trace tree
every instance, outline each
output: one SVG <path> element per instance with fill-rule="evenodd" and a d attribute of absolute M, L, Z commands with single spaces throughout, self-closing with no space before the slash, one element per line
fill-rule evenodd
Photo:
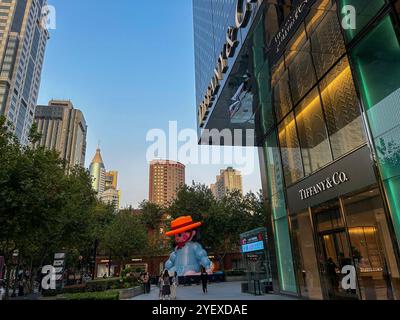
<path fill-rule="evenodd" d="M 91 187 L 91 178 L 88 172 L 82 168 L 73 168 L 67 172 L 65 163 L 61 160 L 57 152 L 40 147 L 33 147 L 39 138 L 34 125 L 32 129 L 29 144 L 25 146 L 21 145 L 8 129 L 4 118 L 0 118 L 0 246 L 0 250 L 4 255 L 7 266 L 6 285 L 6 294 L 8 298 L 11 267 L 14 262 L 12 254 L 18 250 L 18 258 L 16 269 L 22 264 L 24 269 L 30 271 L 30 284 L 37 272 L 45 264 L 51 264 L 54 253 L 60 250 L 79 252 L 91 239 L 90 225 L 92 212 L 96 204 L 96 199 Z"/>
<path fill-rule="evenodd" d="M 134 255 L 141 255 L 146 253 L 147 235 L 146 229 L 143 223 L 141 222 L 140 217 L 132 215 L 129 211 L 121 211 L 110 224 L 106 230 L 102 242 L 102 247 L 103 247 L 111 251 L 113 256 L 117 257 L 123 266 L 123 262 Z"/>
<path fill-rule="evenodd" d="M 141 215 L 140 215 L 142 223 L 149 229 L 151 230 L 155 230 L 159 229 L 160 225 L 162 222 L 164 213 L 162 208 L 158 205 L 147 201 L 143 201 L 140 205 L 139 208 L 141 212 Z"/>

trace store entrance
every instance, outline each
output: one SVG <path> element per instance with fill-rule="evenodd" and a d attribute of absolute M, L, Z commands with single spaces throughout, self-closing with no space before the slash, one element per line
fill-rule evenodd
<path fill-rule="evenodd" d="M 313 222 L 315 230 L 316 249 L 321 277 L 321 284 L 325 299 L 341 299 L 388 300 L 396 298 L 399 291 L 399 272 L 382 199 L 378 187 L 374 186 L 365 190 L 334 200 L 311 209 Z M 345 266 L 353 266 L 356 276 L 354 281 L 357 290 L 343 288 L 342 279 L 349 274 L 341 272 Z"/>
<path fill-rule="evenodd" d="M 354 265 L 352 254 L 342 216 L 339 201 L 334 201 L 325 204 L 317 208 L 313 209 L 313 213 L 316 229 L 318 241 L 317 247 L 319 252 L 319 258 L 321 277 L 324 294 L 328 299 L 358 299 L 356 290 L 343 290 L 341 284 L 344 275 L 341 274 L 342 268 L 347 265 Z"/>

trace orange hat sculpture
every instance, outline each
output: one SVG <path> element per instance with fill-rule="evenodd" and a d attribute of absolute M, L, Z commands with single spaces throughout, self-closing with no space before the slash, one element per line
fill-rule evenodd
<path fill-rule="evenodd" d="M 201 226 L 203 222 L 194 222 L 191 216 L 182 216 L 171 222 L 171 230 L 165 233 L 168 236 L 175 236 L 176 247 L 165 264 L 165 269 L 169 271 L 170 275 L 176 272 L 179 276 L 186 276 L 200 274 L 202 269 L 205 268 L 208 273 L 212 273 L 212 262 L 209 260 L 207 252 L 203 249 L 202 245 L 196 241 L 195 237 L 197 234 L 197 228 Z"/>
<path fill-rule="evenodd" d="M 191 230 L 195 229 L 201 226 L 203 222 L 193 222 L 193 220 L 191 216 L 183 216 L 176 219 L 171 222 L 171 230 L 167 232 L 166 231 L 166 236 L 172 236 Z"/>

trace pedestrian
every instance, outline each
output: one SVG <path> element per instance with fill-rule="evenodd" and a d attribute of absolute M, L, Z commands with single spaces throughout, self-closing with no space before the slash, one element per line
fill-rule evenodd
<path fill-rule="evenodd" d="M 0 301 L 4 299 L 3 298 L 5 297 L 5 288 L 3 288 L 3 281 L 4 280 L 0 279 Z"/>
<path fill-rule="evenodd" d="M 147 271 L 145 274 L 144 272 L 143 278 L 144 288 L 145 294 L 149 294 L 150 292 L 150 279 L 149 274 Z"/>
<path fill-rule="evenodd" d="M 162 292 L 163 298 L 164 301 L 168 295 L 168 300 L 172 299 L 171 298 L 171 293 L 170 278 L 168 270 L 165 270 L 164 274 L 162 278 L 163 282 Z"/>
<path fill-rule="evenodd" d="M 205 268 L 203 266 L 202 270 L 200 278 L 201 278 L 203 293 L 208 293 L 208 287 L 207 289 L 208 281 L 208 273 L 207 273 Z"/>
<path fill-rule="evenodd" d="M 158 279 L 159 293 L 159 299 L 161 300 L 163 297 L 163 273 L 161 273 Z"/>
<path fill-rule="evenodd" d="M 171 281 L 172 282 L 171 287 L 171 299 L 176 300 L 177 294 L 178 281 L 178 277 L 177 272 L 174 272 L 174 274 Z"/>

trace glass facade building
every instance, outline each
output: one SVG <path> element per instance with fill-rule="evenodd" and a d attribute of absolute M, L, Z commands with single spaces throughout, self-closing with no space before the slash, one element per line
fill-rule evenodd
<path fill-rule="evenodd" d="M 233 21 L 247 13 L 248 24 L 237 42 L 235 56 L 216 55 L 222 48 L 215 48 L 217 33 L 208 33 L 208 41 L 195 35 L 197 96 L 200 137 L 205 129 L 237 128 L 230 117 L 230 104 L 227 98 L 241 88 L 244 78 L 250 100 L 241 102 L 251 111 L 253 122 L 247 121 L 246 128 L 253 127 L 256 133 L 255 145 L 259 148 L 264 193 L 270 218 L 267 228 L 272 241 L 270 249 L 275 291 L 311 299 L 400 299 L 399 247 L 400 239 L 400 1 L 366 0 L 239 1 L 233 5 Z M 225 68 L 223 76 L 218 78 L 218 90 L 207 92 L 205 73 L 209 80 L 222 64 Z M 195 33 L 204 30 L 202 23 L 210 23 L 209 19 L 195 19 L 201 0 L 194 0 Z M 206 43 L 212 43 L 215 53 L 201 62 L 212 64 L 207 69 L 198 62 L 206 53 Z M 229 26 L 236 26 L 234 22 L 226 28 L 223 42 L 230 38 Z M 213 3 L 218 1 L 205 1 L 213 8 Z"/>
<path fill-rule="evenodd" d="M 45 27 L 43 21 L 45 14 L 47 3 L 45 0 L 0 0 L 0 116 L 4 116 L 10 124 L 10 128 L 15 134 L 22 144 L 27 144 L 30 129 L 33 123 L 38 96 L 44 59 L 46 45 L 49 38 L 49 32 Z"/>

